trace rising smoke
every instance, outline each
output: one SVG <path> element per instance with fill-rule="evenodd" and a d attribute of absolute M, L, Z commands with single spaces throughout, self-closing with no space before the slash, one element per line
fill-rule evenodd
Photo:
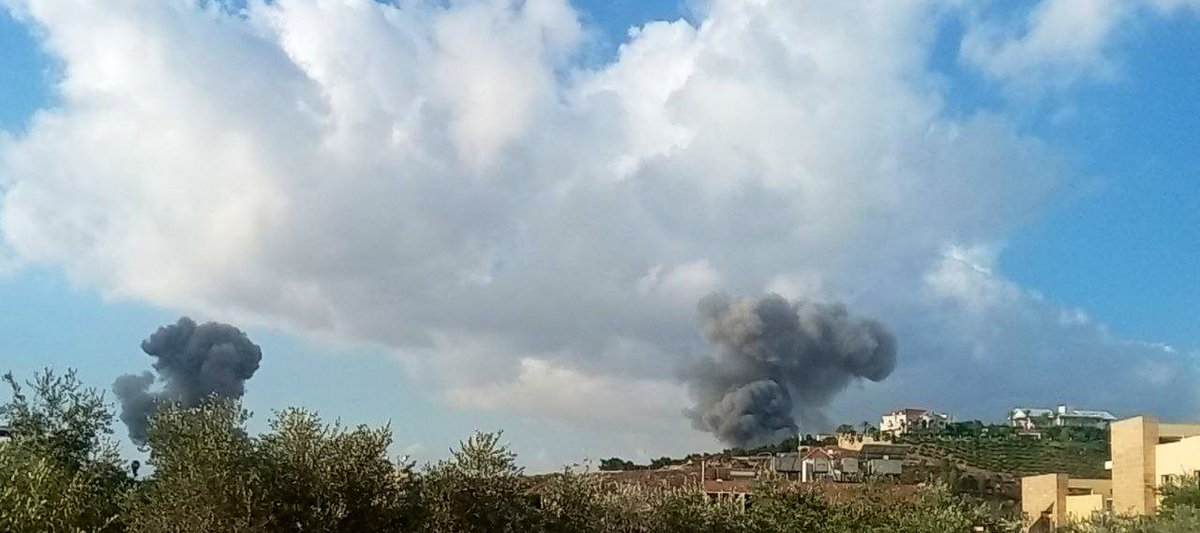
<path fill-rule="evenodd" d="M 684 372 L 684 380 L 696 405 L 686 412 L 697 429 L 714 433 L 721 441 L 736 447 L 769 442 L 796 435 L 799 423 L 807 428 L 827 425 L 821 410 L 853 380 L 860 378 L 879 381 L 889 376 L 896 365 L 896 342 L 894 336 L 878 321 L 850 316 L 844 306 L 820 304 L 799 300 L 791 303 L 775 293 L 759 298 L 735 298 L 722 294 L 713 294 L 700 301 L 699 311 L 703 336 L 716 347 L 711 356 L 699 360 Z"/>
<path fill-rule="evenodd" d="M 113 389 L 121 404 L 121 419 L 127 426 L 130 439 L 137 444 L 144 444 L 150 417 L 157 406 L 168 403 L 177 403 L 185 407 L 194 407 L 212 397 L 239 398 L 245 393 L 245 383 L 258 370 L 262 354 L 260 347 L 251 342 L 245 333 L 233 326 L 219 323 L 197 324 L 189 318 L 183 317 L 174 324 L 161 327 L 141 344 L 142 351 L 156 359 L 153 366 L 157 376 L 149 371 L 136 375 L 123 375 L 114 382 Z M 161 390 L 151 391 L 156 380 L 162 383 Z"/>

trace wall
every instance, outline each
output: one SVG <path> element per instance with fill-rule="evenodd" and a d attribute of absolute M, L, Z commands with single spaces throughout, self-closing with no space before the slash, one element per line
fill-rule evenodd
<path fill-rule="evenodd" d="M 1156 506 L 1156 498 L 1154 490 L 1156 483 L 1155 470 L 1156 466 L 1155 451 L 1158 444 L 1158 420 L 1151 417 L 1138 417 L 1115 422 L 1111 426 L 1111 438 L 1113 486 L 1113 511 L 1119 514 L 1149 515 L 1154 513 Z"/>
<path fill-rule="evenodd" d="M 1026 517 L 1026 527 L 1031 526 L 1042 518 L 1043 512 L 1048 512 L 1050 522 L 1054 524 L 1064 523 L 1067 506 L 1068 478 L 1067 474 L 1049 474 L 1045 475 L 1021 478 L 1022 510 Z"/>
<path fill-rule="evenodd" d="M 837 439 L 837 447 L 840 448 L 853 451 L 861 451 L 865 444 L 892 444 L 893 440 L 877 439 L 868 435 L 839 435 Z"/>
<path fill-rule="evenodd" d="M 1068 484 L 1069 489 L 1086 489 L 1092 494 L 1102 495 L 1108 499 L 1112 499 L 1113 488 L 1113 484 L 1112 480 L 1106 479 L 1092 479 L 1070 478 Z"/>
<path fill-rule="evenodd" d="M 1163 477 L 1169 475 L 1190 475 L 1200 470 L 1200 437 L 1192 437 L 1177 442 L 1158 445 L 1156 449 L 1156 486 L 1161 486 Z"/>
<path fill-rule="evenodd" d="M 1092 494 L 1090 495 L 1067 496 L 1065 506 L 1067 519 L 1073 521 L 1089 519 L 1094 513 L 1100 513 L 1105 510 L 1104 503 L 1104 496 L 1100 494 Z"/>

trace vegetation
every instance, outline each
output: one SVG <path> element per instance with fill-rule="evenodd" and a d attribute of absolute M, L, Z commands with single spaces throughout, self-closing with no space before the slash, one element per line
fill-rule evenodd
<path fill-rule="evenodd" d="M 538 478 L 525 476 L 499 434 L 478 433 L 461 442 L 446 460 L 421 467 L 389 460 L 390 428 L 348 427 L 324 422 L 312 412 L 290 409 L 274 414 L 266 434 L 250 435 L 243 426 L 250 415 L 235 402 L 213 400 L 195 409 L 165 406 L 153 417 L 146 446 L 153 471 L 143 480 L 133 479 L 117 456 L 111 440 L 113 417 L 101 394 L 82 385 L 72 372 L 61 376 L 47 370 L 23 386 L 8 375 L 13 398 L 0 409 L 13 428 L 11 440 L 0 445 L 0 531 L 20 533 L 199 532 L 398 532 L 431 533 L 508 532 L 656 533 L 695 532 L 764 533 L 790 531 L 817 533 L 948 533 L 973 531 L 1016 532 L 1020 519 L 999 508 L 957 496 L 938 483 L 907 497 L 872 485 L 846 501 L 830 499 L 799 485 L 763 483 L 746 506 L 739 500 L 712 500 L 697 489 L 666 489 L 614 483 L 602 476 L 570 471 Z M 1074 526 L 1078 532 L 1111 533 L 1196 531 L 1200 517 L 1195 506 L 1197 486 L 1190 480 L 1169 492 L 1162 517 L 1138 520 L 1104 518 Z"/>
<path fill-rule="evenodd" d="M 1041 439 L 1033 439 L 1003 432 L 994 432 L 968 436 L 934 435 L 906 435 L 900 442 L 913 445 L 914 452 L 922 456 L 986 471 L 1024 476 L 1063 472 L 1078 478 L 1105 478 L 1110 475 L 1103 466 L 1109 455 L 1108 445 L 1105 441 L 1083 438 L 1057 440 L 1045 436 Z"/>

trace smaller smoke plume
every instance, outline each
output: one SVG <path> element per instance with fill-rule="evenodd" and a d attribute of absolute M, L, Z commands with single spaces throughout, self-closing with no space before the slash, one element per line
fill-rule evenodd
<path fill-rule="evenodd" d="M 756 299 L 748 298 L 735 299 L 723 294 L 713 294 L 700 301 L 699 310 L 703 336 L 716 347 L 711 356 L 699 360 L 684 372 L 684 380 L 696 405 L 686 412 L 697 429 L 714 433 L 721 441 L 734 446 L 744 446 L 777 440 L 797 434 L 797 418 L 806 426 L 827 425 L 820 410 L 853 380 L 861 378 L 879 382 L 889 376 L 896 365 L 896 344 L 894 336 L 878 321 L 852 317 L 841 304 L 827 305 L 802 301 L 790 302 L 775 294 Z"/>
<path fill-rule="evenodd" d="M 245 383 L 258 370 L 262 355 L 260 347 L 251 342 L 245 333 L 233 326 L 219 323 L 197 324 L 189 318 L 183 317 L 174 324 L 161 327 L 152 335 L 141 343 L 142 350 L 156 360 L 153 366 L 157 376 L 150 372 L 121 376 L 114 382 L 113 389 L 121 404 L 121 420 L 127 426 L 130 439 L 137 444 L 145 443 L 149 420 L 157 406 L 166 403 L 177 403 L 185 407 L 195 407 L 211 397 L 241 398 L 245 391 Z M 151 390 L 157 380 L 162 383 L 161 390 Z"/>

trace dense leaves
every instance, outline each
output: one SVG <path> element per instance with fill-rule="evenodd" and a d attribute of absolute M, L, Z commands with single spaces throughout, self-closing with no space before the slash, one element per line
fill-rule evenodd
<path fill-rule="evenodd" d="M 16 533 L 105 532 L 123 530 L 117 498 L 127 490 L 130 483 L 124 474 L 113 443 L 110 439 L 113 418 L 100 393 L 83 385 L 72 371 L 60 376 L 48 369 L 22 385 L 9 373 L 2 377 L 11 390 L 11 400 L 0 407 L 0 420 L 6 420 L 11 429 L 10 441 L 0 444 L 0 531 Z"/>
<path fill-rule="evenodd" d="M 152 419 L 148 434 L 149 470 L 143 481 L 130 478 L 110 439 L 112 415 L 99 392 L 84 387 L 72 372 L 61 376 L 47 370 L 24 385 L 6 375 L 13 397 L 0 411 L 13 428 L 11 440 L 0 445 L 0 531 L 18 533 L 154 533 L 395 532 L 432 533 L 777 533 L 917 533 L 1016 532 L 1021 521 L 1013 513 L 955 495 L 944 483 L 924 488 L 912 496 L 900 496 L 888 487 L 868 485 L 836 502 L 809 488 L 784 482 L 763 484 L 748 500 L 733 498 L 712 499 L 696 488 L 668 489 L 616 483 L 611 476 L 568 470 L 551 476 L 527 477 L 498 433 L 475 433 L 452 450 L 448 459 L 420 468 L 388 458 L 391 429 L 326 424 L 314 413 L 290 408 L 275 415 L 263 435 L 250 435 L 244 427 L 250 415 L 236 402 L 214 399 L 195 408 L 163 405 Z M 1163 514 L 1154 518 L 1101 517 L 1063 529 L 1075 533 L 1167 533 L 1200 531 L 1200 484 L 1193 478 L 1164 489 Z M 625 461 L 613 458 L 606 467 L 627 466 Z"/>

